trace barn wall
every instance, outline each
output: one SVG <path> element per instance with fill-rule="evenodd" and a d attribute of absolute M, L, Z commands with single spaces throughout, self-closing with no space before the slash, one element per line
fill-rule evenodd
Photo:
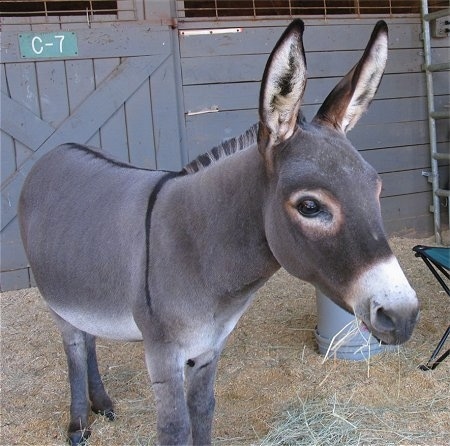
<path fill-rule="evenodd" d="M 171 3 L 164 1 L 128 1 L 118 0 L 118 16 L 93 16 L 88 23 L 84 16 L 44 17 L 2 17 L 2 49 L 0 69 L 1 117 L 1 257 L 0 290 L 4 290 L 26 287 L 34 284 L 19 234 L 17 215 L 17 202 L 24 179 L 36 160 L 52 148 L 64 142 L 76 142 L 102 148 L 118 159 L 146 168 L 179 169 L 188 161 L 182 150 L 183 126 L 179 105 L 179 69 L 175 55 L 177 35 L 173 28 Z M 35 57 L 27 58 L 20 52 L 19 35 L 26 33 L 52 33 L 60 36 L 61 31 L 73 31 L 77 39 L 77 52 L 76 56 Z M 44 46 L 38 43 L 38 52 Z"/>
<path fill-rule="evenodd" d="M 387 231 L 391 234 L 431 235 L 433 231 L 429 208 L 431 201 L 431 187 L 423 173 L 430 170 L 425 78 L 420 66 L 424 63 L 420 18 L 416 17 L 387 19 L 390 36 L 390 53 L 385 75 L 375 99 L 367 113 L 347 136 L 361 153 L 379 172 L 383 181 L 382 200 L 382 211 Z M 241 133 L 257 120 L 257 109 L 259 85 L 268 54 L 288 22 L 259 20 L 255 22 L 181 23 L 180 45 L 185 116 L 189 158 L 193 158 L 223 140 Z M 359 59 L 377 19 L 353 19 L 307 20 L 304 38 L 309 77 L 303 105 L 304 114 L 311 119 L 326 96 L 338 81 Z M 449 91 L 448 72 L 436 76 L 435 92 L 440 109 L 449 103 Z M 448 60 L 448 39 L 433 39 L 433 58 L 436 63 Z M 438 126 L 438 139 L 442 151 L 449 149 L 449 121 L 439 121 Z M 195 29 L 212 28 L 229 28 L 229 33 L 196 34 Z M 448 178 L 448 165 L 442 165 L 443 178 Z"/>
<path fill-rule="evenodd" d="M 60 22 L 57 17 L 11 20 L 2 17 L 2 40 L 0 72 L 1 108 L 1 177 L 2 189 L 0 290 L 6 290 L 29 286 L 34 282 L 20 240 L 15 210 L 22 179 L 40 153 L 61 142 L 78 141 L 100 146 L 122 159 L 144 166 L 175 169 L 224 140 L 240 134 L 257 120 L 257 103 L 260 80 L 269 52 L 289 21 L 258 18 L 253 20 L 200 21 L 176 20 L 175 1 L 159 0 L 121 0 L 117 3 L 125 9 L 116 17 L 102 17 L 89 24 L 77 17 Z M 422 173 L 430 170 L 424 75 L 421 71 L 423 60 L 420 20 L 418 16 L 386 19 L 390 26 L 390 55 L 387 69 L 379 91 L 369 111 L 348 135 L 364 157 L 377 169 L 383 178 L 382 211 L 389 234 L 432 234 L 431 187 Z M 304 101 L 304 113 L 311 119 L 324 98 L 339 79 L 360 57 L 377 18 L 330 18 L 326 19 L 306 19 L 305 45 L 309 70 L 309 80 Z M 61 30 L 76 30 L 82 55 L 66 59 L 50 60 L 22 60 L 18 48 L 18 34 L 25 31 L 42 32 Z M 435 75 L 437 103 L 445 108 L 449 101 L 448 72 Z M 448 60 L 448 39 L 433 39 L 434 63 Z M 449 149 L 449 122 L 442 120 L 438 122 L 438 140 L 442 152 Z M 240 28 L 240 33 L 190 35 L 184 31 Z M 126 96 L 128 69 L 137 85 Z M 113 79 L 112 90 L 100 86 L 105 79 Z M 442 164 L 443 181 L 448 180 L 448 165 Z M 114 108 L 109 115 L 103 107 L 105 103 Z"/>

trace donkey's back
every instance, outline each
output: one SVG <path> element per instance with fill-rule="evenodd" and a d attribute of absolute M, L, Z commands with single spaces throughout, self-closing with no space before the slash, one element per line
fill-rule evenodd
<path fill-rule="evenodd" d="M 131 301 L 144 294 L 145 260 L 145 222 L 149 199 L 155 185 L 165 173 L 140 169 L 108 158 L 102 153 L 77 144 L 66 144 L 58 147 L 38 161 L 27 178 L 21 197 L 19 206 L 20 224 L 25 248 L 37 283 L 51 309 L 74 326 L 82 326 L 91 334 L 117 339 L 140 339 L 141 335 L 131 314 Z"/>

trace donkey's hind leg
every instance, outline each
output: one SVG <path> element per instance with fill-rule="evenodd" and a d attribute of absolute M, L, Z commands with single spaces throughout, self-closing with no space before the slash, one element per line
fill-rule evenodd
<path fill-rule="evenodd" d="M 71 394 L 70 415 L 70 420 L 68 430 L 68 439 L 70 444 L 74 446 L 83 445 L 90 434 L 88 419 L 90 411 L 88 395 L 88 377 L 87 356 L 86 333 L 76 328 L 52 311 L 54 319 L 61 333 L 68 366 L 68 374 Z"/>
<path fill-rule="evenodd" d="M 55 321 L 62 334 L 64 349 L 66 354 L 71 395 L 70 420 L 68 431 L 68 437 L 71 445 L 83 445 L 90 434 L 88 421 L 89 413 L 89 399 L 91 402 L 93 411 L 104 415 L 111 421 L 115 419 L 115 415 L 112 402 L 105 390 L 99 373 L 96 354 L 95 337 L 76 328 L 55 313 L 51 311 Z"/>
<path fill-rule="evenodd" d="M 89 334 L 85 335 L 87 354 L 87 362 L 88 384 L 89 397 L 91 402 L 91 409 L 96 413 L 102 414 L 112 422 L 115 418 L 115 414 L 112 400 L 110 398 L 106 392 L 98 369 L 96 350 L 95 337 Z"/>

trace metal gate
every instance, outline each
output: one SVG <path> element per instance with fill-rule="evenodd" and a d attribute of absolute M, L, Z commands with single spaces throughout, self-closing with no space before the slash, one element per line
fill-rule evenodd
<path fill-rule="evenodd" d="M 146 168 L 179 169 L 185 161 L 181 148 L 181 133 L 177 101 L 177 73 L 173 53 L 173 30 L 168 26 L 145 23 L 116 21 L 105 26 L 93 26 L 89 24 L 70 24 L 70 32 L 63 31 L 57 20 L 38 26 L 8 26 L 2 21 L 1 98 L 1 157 L 2 161 L 1 220 L 1 290 L 25 287 L 33 283 L 19 235 L 16 213 L 18 199 L 24 179 L 36 160 L 58 144 L 72 141 L 102 147 L 117 158 Z"/>

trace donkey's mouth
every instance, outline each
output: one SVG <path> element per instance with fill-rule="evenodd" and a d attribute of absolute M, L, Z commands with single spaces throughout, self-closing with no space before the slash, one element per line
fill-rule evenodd
<path fill-rule="evenodd" d="M 381 331 L 374 327 L 370 323 L 366 323 L 361 320 L 361 330 L 365 330 L 382 345 L 399 345 L 405 343 L 410 337 L 412 333 L 416 320 L 412 321 L 405 321 L 401 324 L 391 330 Z"/>
<path fill-rule="evenodd" d="M 392 258 L 376 265 L 363 274 L 352 291 L 352 295 L 359 296 L 353 309 L 357 317 L 362 320 L 372 335 L 384 344 L 391 345 L 397 345 L 402 344 L 410 338 L 418 319 L 419 307 L 416 295 L 404 276 L 396 259 Z"/>
<path fill-rule="evenodd" d="M 388 345 L 398 343 L 392 338 L 391 333 L 386 333 L 377 329 L 377 327 L 374 327 L 370 319 L 369 312 L 358 313 L 358 310 L 354 311 L 355 317 L 358 322 L 358 330 L 368 339 L 369 335 L 382 345 Z"/>
<path fill-rule="evenodd" d="M 371 336 L 376 339 L 376 341 L 380 343 L 382 345 L 389 345 L 388 343 L 384 341 L 373 332 L 373 328 L 372 330 L 364 321 L 360 319 L 360 330 L 363 331 L 369 332 Z"/>

